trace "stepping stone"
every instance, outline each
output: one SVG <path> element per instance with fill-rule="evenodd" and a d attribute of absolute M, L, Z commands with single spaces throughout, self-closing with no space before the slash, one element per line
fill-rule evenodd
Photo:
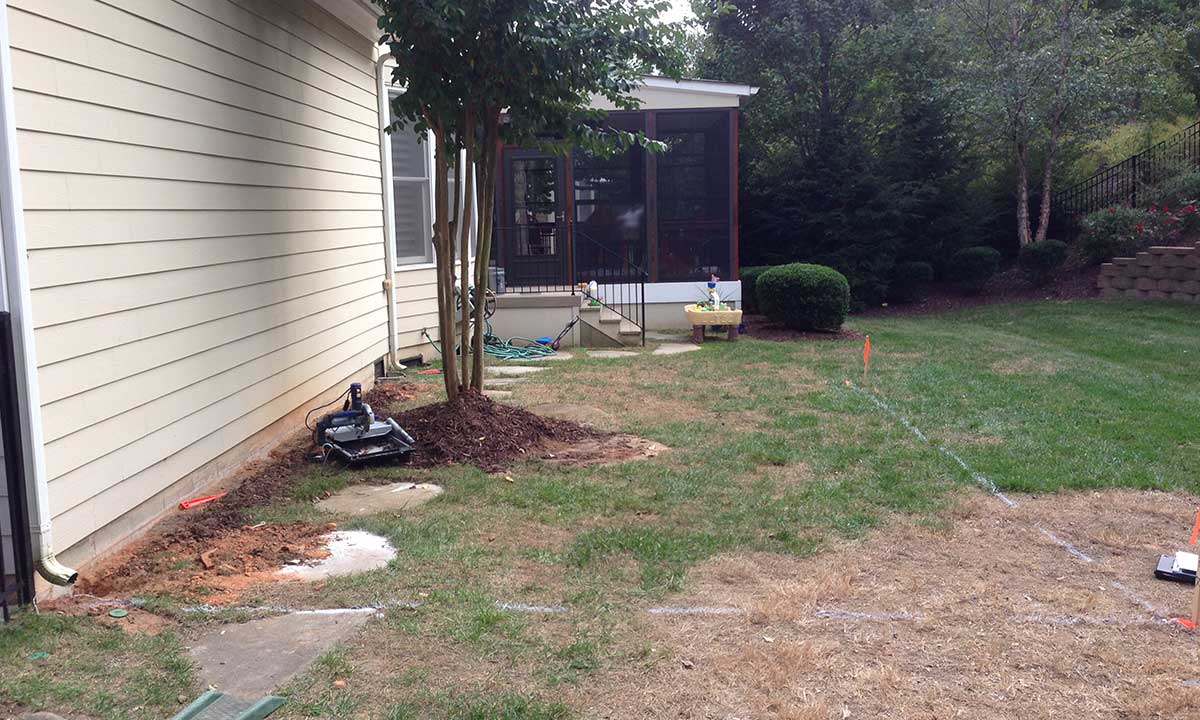
<path fill-rule="evenodd" d="M 546 367 L 524 365 L 518 366 L 488 366 L 487 370 L 487 374 L 493 376 L 515 376 L 526 375 L 544 371 Z"/>
<path fill-rule="evenodd" d="M 599 350 L 587 352 L 589 357 L 604 359 L 614 359 L 636 357 L 639 353 L 630 351 L 612 350 Z"/>
<path fill-rule="evenodd" d="M 321 580 L 332 576 L 345 575 L 385 567 L 396 555 L 396 550 L 386 538 L 363 531 L 337 531 L 326 536 L 326 548 L 330 554 L 313 564 L 289 565 L 277 571 L 276 575 L 307 581 Z"/>
<path fill-rule="evenodd" d="M 303 671 L 332 645 L 347 639 L 376 612 L 348 611 L 344 612 L 314 611 L 289 614 L 245 623 L 218 626 L 195 642 L 189 651 L 199 667 L 201 686 L 213 685 L 217 690 L 243 698 L 256 698 L 268 695 Z"/>
<path fill-rule="evenodd" d="M 591 425 L 603 426 L 612 423 L 614 419 L 611 414 L 597 407 L 577 404 L 561 403 L 547 403 L 533 406 L 528 409 L 537 415 Z"/>
<path fill-rule="evenodd" d="M 523 377 L 510 377 L 508 378 L 487 378 L 485 382 L 486 388 L 501 387 L 508 386 L 522 382 L 527 379 Z"/>
<path fill-rule="evenodd" d="M 532 358 L 523 358 L 510 360 L 510 362 L 516 362 L 525 363 L 545 361 L 563 361 L 573 359 L 574 355 L 569 352 L 563 352 L 559 351 L 552 355 Z"/>
<path fill-rule="evenodd" d="M 659 342 L 673 342 L 678 343 L 687 341 L 689 336 L 683 333 L 666 333 L 648 330 L 644 335 L 647 340 Z"/>
<path fill-rule="evenodd" d="M 486 389 L 482 392 L 484 396 L 494 400 L 506 399 L 512 397 L 513 392 L 508 390 Z"/>
<path fill-rule="evenodd" d="M 401 482 L 389 485 L 358 485 L 349 487 L 333 494 L 316 504 L 324 511 L 355 516 L 371 515 L 382 512 L 405 510 L 417 507 L 442 494 L 443 490 L 440 486 L 428 483 Z"/>
<path fill-rule="evenodd" d="M 652 355 L 672 355 L 685 353 L 700 350 L 700 346 L 688 343 L 674 343 L 661 345 L 652 352 Z"/>

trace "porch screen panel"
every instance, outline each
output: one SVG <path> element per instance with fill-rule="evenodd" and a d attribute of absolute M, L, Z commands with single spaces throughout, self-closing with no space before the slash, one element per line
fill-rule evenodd
<path fill-rule="evenodd" d="M 689 111 L 685 112 L 659 112 L 656 117 L 656 139 L 667 144 L 668 150 L 657 157 L 658 277 L 660 281 L 707 280 L 712 273 L 727 279 L 730 274 L 732 256 L 730 133 L 729 114 L 724 111 Z"/>
<path fill-rule="evenodd" d="M 575 254 L 579 271 L 589 276 L 595 271 L 607 270 L 612 273 L 620 264 L 613 261 L 624 259 L 643 269 L 647 268 L 646 246 L 646 159 L 644 149 L 636 146 L 608 157 L 590 154 L 582 150 L 574 151 L 572 174 L 576 240 Z M 614 129 L 636 132 L 645 130 L 645 114 L 639 113 L 630 115 L 611 114 L 606 123 Z"/>

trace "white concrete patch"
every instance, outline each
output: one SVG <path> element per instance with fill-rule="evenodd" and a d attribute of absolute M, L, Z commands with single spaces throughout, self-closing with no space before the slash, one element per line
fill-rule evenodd
<path fill-rule="evenodd" d="M 700 346 L 692 344 L 679 343 L 663 344 L 652 351 L 652 355 L 660 356 L 667 355 L 674 355 L 701 350 Z"/>
<path fill-rule="evenodd" d="M 511 366 L 494 365 L 487 367 L 487 374 L 491 376 L 517 376 L 533 374 L 546 370 L 545 367 L 525 365 Z"/>
<path fill-rule="evenodd" d="M 485 382 L 485 389 L 506 387 L 526 381 L 527 378 L 523 377 L 509 377 L 507 378 L 487 378 Z"/>
<path fill-rule="evenodd" d="M 386 538 L 363 531 L 337 531 L 326 536 L 329 556 L 309 565 L 294 565 L 285 567 L 278 571 L 279 575 L 306 581 L 320 580 L 332 576 L 345 575 L 385 567 L 396 555 L 396 550 Z"/>
<path fill-rule="evenodd" d="M 588 357 L 602 359 L 616 359 L 636 357 L 639 353 L 629 351 L 615 350 L 597 350 L 588 352 Z"/>
<path fill-rule="evenodd" d="M 483 395 L 493 400 L 506 399 L 512 397 L 514 391 L 497 389 L 484 389 Z"/>

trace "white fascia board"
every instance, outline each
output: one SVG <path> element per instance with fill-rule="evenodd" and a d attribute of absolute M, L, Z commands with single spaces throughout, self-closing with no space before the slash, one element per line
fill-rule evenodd
<path fill-rule="evenodd" d="M 757 93 L 760 88 L 750 85 L 709 80 L 687 79 L 675 80 L 671 78 L 659 76 L 643 76 L 643 83 L 646 87 L 664 90 L 701 94 L 740 97 L 750 97 Z"/>

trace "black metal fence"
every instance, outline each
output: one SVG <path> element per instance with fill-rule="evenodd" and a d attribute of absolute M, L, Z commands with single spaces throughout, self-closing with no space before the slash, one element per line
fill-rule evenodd
<path fill-rule="evenodd" d="M 1156 200 L 1149 195 L 1156 186 L 1178 174 L 1195 169 L 1200 163 L 1200 121 L 1165 141 L 1161 142 L 1113 166 L 1099 171 L 1093 176 L 1058 193 L 1054 201 L 1054 210 L 1060 218 L 1073 218 L 1116 205 L 1135 206 Z"/>
<path fill-rule="evenodd" d="M 633 255 L 637 249 L 598 241 L 575 227 L 559 223 L 542 223 L 495 228 L 489 283 L 496 294 L 530 294 L 560 292 L 586 296 L 589 283 L 596 282 L 595 299 L 614 315 L 637 326 L 643 345 L 645 340 L 645 286 L 650 276 Z"/>

